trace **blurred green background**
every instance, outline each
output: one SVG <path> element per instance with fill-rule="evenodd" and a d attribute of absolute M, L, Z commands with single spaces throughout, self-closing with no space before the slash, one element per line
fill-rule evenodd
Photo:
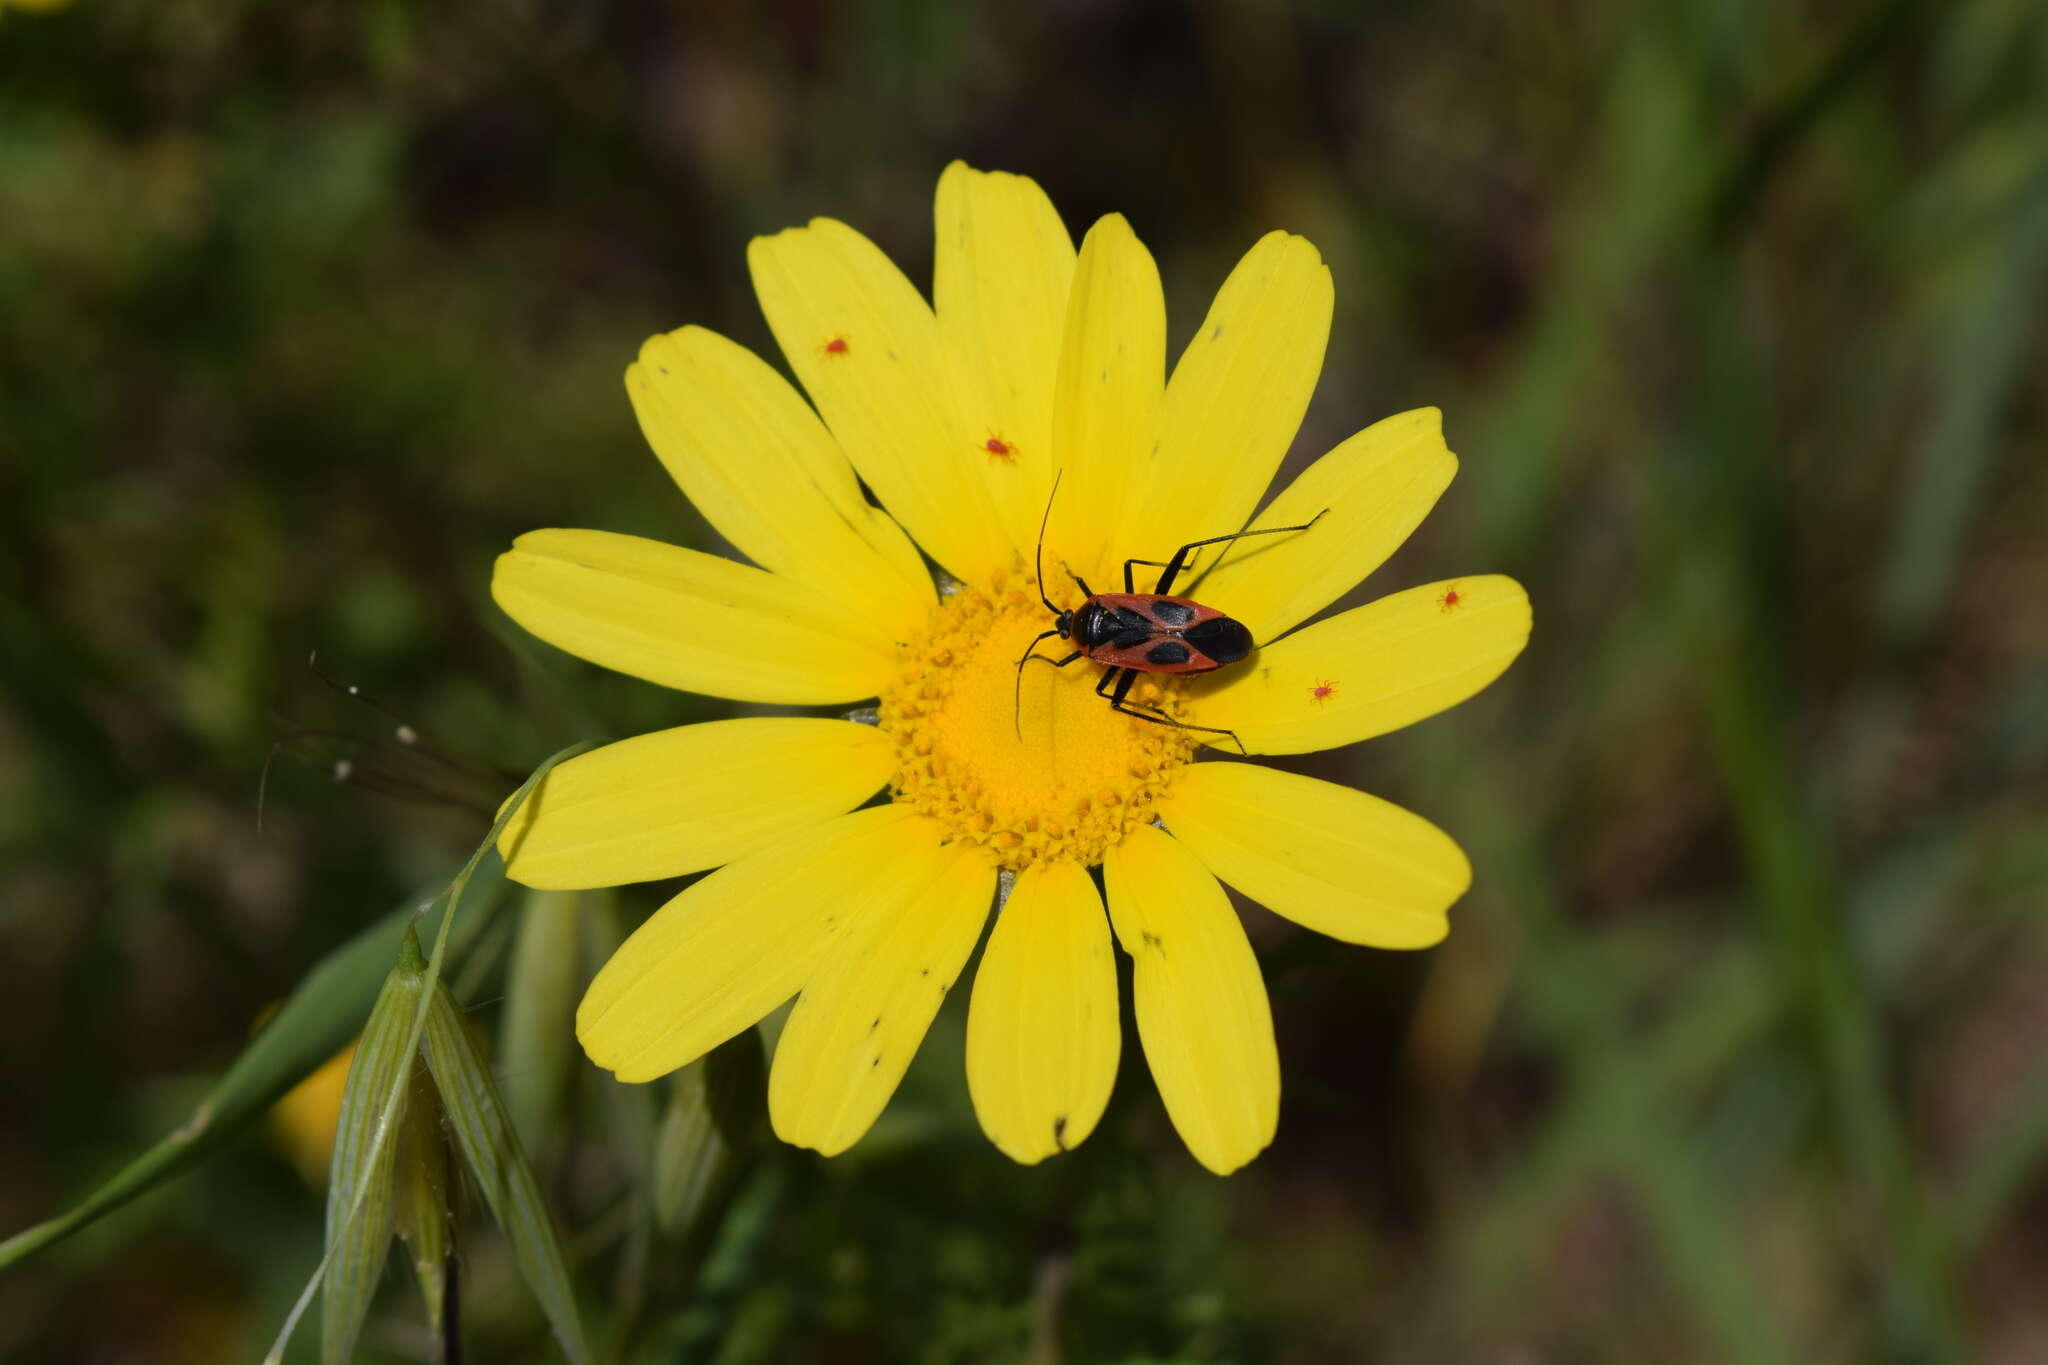
<path fill-rule="evenodd" d="M 1504 680 L 1451 716 L 1301 765 L 1412 805 L 1461 838 L 1477 873 L 1444 947 L 1412 957 L 1338 946 L 1248 911 L 1273 994 L 1286 1084 L 1278 1142 L 1228 1182 L 1201 1173 L 1174 1138 L 1132 1045 L 1105 1125 L 1077 1156 L 1018 1169 L 978 1136 L 960 1079 L 960 1018 L 944 1015 L 882 1128 L 846 1159 L 764 1153 L 703 1249 L 622 1239 L 610 1200 L 635 1177 L 586 1075 L 572 1150 L 549 1173 L 598 1335 L 636 1295 L 642 1358 L 718 1361 L 1828 1362 L 2048 1358 L 2048 385 L 2048 14 L 2039 3 L 1289 4 L 571 3 L 567 0 L 80 0 L 45 14 L 0 6 L 0 1234 L 49 1215 L 176 1125 L 265 1011 L 337 942 L 449 874 L 521 772 L 559 745 L 718 713 L 718 705 L 598 674 L 521 640 L 487 599 L 492 555 L 527 528 L 576 524 L 712 544 L 638 437 L 620 376 L 646 334 L 698 321 L 772 353 L 743 269 L 746 239 L 820 213 L 851 221 L 928 281 L 932 186 L 951 157 L 1036 176 L 1075 230 L 1122 210 L 1160 259 L 1177 350 L 1235 257 L 1270 226 L 1306 233 L 1333 265 L 1339 302 L 1327 368 L 1289 468 L 1383 414 L 1438 403 L 1464 470 L 1430 522 L 1364 594 L 1463 572 L 1512 572 L 1537 604 L 1532 647 Z M 0 1277 L 0 1356 L 87 1362 L 256 1359 L 320 1254 L 320 1201 L 258 1128 L 199 1172 Z M 475 1359 L 552 1359 L 536 1316 L 479 1231 L 469 1328 Z M 395 1273 L 373 1342 L 416 1360 L 418 1304 Z M 488 1029 L 503 976 L 480 949 L 469 1000 Z M 628 921 L 663 890 L 621 896 Z"/>

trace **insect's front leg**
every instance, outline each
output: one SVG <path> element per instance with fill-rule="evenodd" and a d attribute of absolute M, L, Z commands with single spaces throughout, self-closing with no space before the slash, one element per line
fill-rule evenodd
<path fill-rule="evenodd" d="M 1018 661 L 1017 668 L 1020 673 L 1023 667 L 1034 658 L 1052 663 L 1055 668 L 1063 668 L 1081 656 L 1083 651 L 1077 650 L 1058 660 L 1052 660 L 1050 656 L 1036 655 L 1035 648 L 1038 643 L 1058 635 L 1059 631 L 1056 629 L 1043 632 L 1034 638 Z"/>
<path fill-rule="evenodd" d="M 1051 663 L 1055 668 L 1064 668 L 1082 656 L 1084 651 L 1076 650 L 1063 658 L 1056 660 L 1035 653 L 1036 645 L 1043 640 L 1059 635 L 1060 631 L 1056 628 L 1041 633 L 1030 642 L 1024 655 L 1018 660 L 1013 689 L 1013 727 L 1018 738 L 1021 743 L 1021 685 L 1023 669 L 1028 662 L 1035 658 Z"/>

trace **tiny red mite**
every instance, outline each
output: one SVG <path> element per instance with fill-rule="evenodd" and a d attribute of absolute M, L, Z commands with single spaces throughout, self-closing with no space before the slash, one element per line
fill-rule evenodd
<path fill-rule="evenodd" d="M 1229 736 L 1243 753 L 1243 743 L 1232 730 L 1180 723 L 1155 708 L 1127 701 L 1139 673 L 1190 675 L 1205 673 L 1245 658 L 1255 646 L 1248 628 L 1217 609 L 1169 592 L 1194 550 L 1254 536 L 1306 531 L 1328 512 L 1326 508 L 1305 524 L 1233 533 L 1183 544 L 1167 562 L 1132 558 L 1124 562 L 1125 591 L 1098 594 L 1077 574 L 1071 576 L 1087 598 L 1074 610 L 1062 611 L 1044 595 L 1042 556 L 1044 535 L 1060 476 L 1056 476 L 1041 525 L 1036 554 L 1036 574 L 1041 601 L 1054 615 L 1053 627 L 1033 638 L 1017 665 L 1018 710 L 1020 714 L 1022 667 L 1035 656 L 1062 668 L 1082 657 L 1106 666 L 1095 692 L 1107 697 L 1114 711 L 1174 728 Z M 1075 651 L 1057 660 L 1035 653 L 1038 643 L 1055 636 L 1075 644 Z M 1138 564 L 1163 568 L 1152 592 L 1136 592 L 1133 571 Z"/>

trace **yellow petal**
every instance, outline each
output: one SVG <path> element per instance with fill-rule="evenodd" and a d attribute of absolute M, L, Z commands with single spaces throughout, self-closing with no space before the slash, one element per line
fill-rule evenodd
<path fill-rule="evenodd" d="M 875 727 L 833 720 L 788 717 L 730 719 L 680 727 L 623 740 L 568 760 L 550 772 L 508 823 L 499 840 L 509 876 L 529 886 L 558 889 L 603 887 L 684 875 L 731 861 L 789 832 L 851 810 L 887 783 L 896 763 L 893 744 Z"/>
<path fill-rule="evenodd" d="M 1079 1144 L 1100 1120 L 1114 1082 L 1121 1042 L 1113 952 L 1101 900 L 1088 873 L 1073 861 L 1030 865 L 1020 874 L 991 934 L 972 988 L 967 1033 L 967 1069 L 970 1094 L 984 1132 L 999 1149 L 1016 1161 L 1030 1165 Z"/>
<path fill-rule="evenodd" d="M 1233 731 L 1250 753 L 1298 753 L 1335 747 L 1389 732 L 1456 705 L 1497 678 L 1521 651 L 1530 633 L 1531 611 L 1524 590 L 1510 578 L 1494 575 L 1435 583 L 1401 592 L 1314 624 L 1260 649 L 1245 663 L 1199 679 L 1187 694 L 1192 721 Z M 1195 736 L 1232 753 L 1236 747 L 1228 736 Z"/>
<path fill-rule="evenodd" d="M 644 434 L 672 477 L 708 521 L 754 563 L 822 591 L 904 640 L 921 622 L 935 599 L 929 571 L 903 530 L 864 497 L 849 462 L 812 410 L 786 381 L 752 352 L 707 329 L 688 327 L 649 339 L 626 375 L 627 389 Z"/>
<path fill-rule="evenodd" d="M 886 508 L 940 564 L 965 581 L 984 582 L 1011 559 L 1011 546 L 991 530 L 995 514 L 981 469 L 983 433 L 973 428 L 959 410 L 932 311 L 903 274 L 868 240 L 841 222 L 815 218 L 808 226 L 753 240 L 748 253 L 754 284 L 768 322 L 787 359 L 843 450 Z"/>
<path fill-rule="evenodd" d="M 956 387 L 998 516 L 1012 546 L 1028 557 L 1032 552 L 1053 474 L 1052 431 L 1053 395 L 1076 253 L 1064 224 L 1042 189 L 1029 178 L 1000 172 L 979 172 L 956 160 L 943 173 L 937 190 L 934 300 L 941 337 L 956 374 Z"/>
<path fill-rule="evenodd" d="M 729 560 L 665 543 L 599 531 L 550 529 L 523 534 L 496 563 L 492 595 L 511 618 L 537 637 L 593 663 L 671 687 L 741 700 L 797 704 L 835 703 L 875 696 L 894 672 L 892 641 L 844 606 L 798 583 Z"/>
<path fill-rule="evenodd" d="M 759 1020 L 799 990 L 849 925 L 908 894 L 925 868 L 927 852 L 940 842 L 937 827 L 896 804 L 855 811 L 789 836 L 712 873 L 671 899 L 626 940 L 596 976 L 577 1011 L 577 1034 L 592 1061 L 631 1082 L 651 1080 L 690 1062 Z"/>
<path fill-rule="evenodd" d="M 864 924 L 854 927 L 804 987 L 778 1038 L 767 1100 L 775 1131 L 784 1141 L 835 1156 L 864 1136 L 893 1094 L 946 995 L 975 945 L 991 904 L 995 872 L 978 850 L 963 841 L 918 851 L 916 873 L 905 872 L 905 894 L 895 903 L 877 906 Z"/>
<path fill-rule="evenodd" d="M 1165 308 L 1157 266 L 1120 214 L 1099 219 L 1083 241 L 1070 294 L 1054 401 L 1053 463 L 1061 473 L 1045 570 L 1049 589 L 1056 594 L 1069 573 L 1083 576 L 1097 592 L 1121 588 L 1121 559 L 1140 552 L 1118 544 L 1133 473 L 1157 442 L 1164 387 Z"/>
<path fill-rule="evenodd" d="M 1155 828 L 1141 825 L 1108 851 L 1104 864 L 1105 888 L 1117 938 L 1134 961 L 1134 1007 L 1142 1046 L 1170 1118 L 1192 1154 L 1213 1173 L 1229 1174 L 1269 1145 L 1278 1124 L 1279 1070 L 1268 999 L 1256 960 L 1237 915 L 1217 881 L 1185 847 Z"/>
<path fill-rule="evenodd" d="M 1183 769 L 1158 814 L 1165 825 L 1212 873 L 1254 901 L 1310 929 L 1347 942 L 1394 949 L 1423 948 L 1441 941 L 1448 929 L 1446 910 L 1470 887 L 1471 869 L 1461 850 L 1446 834 L 1419 816 L 1366 793 L 1318 779 L 1246 763 L 1205 761 Z"/>
<path fill-rule="evenodd" d="M 1257 641 L 1270 641 L 1341 596 L 1383 563 L 1422 521 L 1454 476 L 1458 463 L 1443 441 L 1439 409 L 1422 408 L 1385 419 L 1349 438 L 1304 471 L 1253 523 L 1252 529 L 1300 524 L 1324 514 L 1305 532 L 1251 538 L 1227 547 L 1216 568 L 1203 578 L 1196 596 L 1247 623 Z"/>
<path fill-rule="evenodd" d="M 1315 248 L 1303 238 L 1275 230 L 1257 242 L 1224 283 L 1202 325 L 1179 360 L 1166 389 L 1158 443 L 1136 470 L 1116 546 L 1119 558 L 1142 557 L 1166 561 L 1181 544 L 1243 529 L 1293 440 L 1323 363 L 1333 304 L 1331 276 Z M 1157 582 L 1157 568 L 1136 580 L 1141 591 Z"/>

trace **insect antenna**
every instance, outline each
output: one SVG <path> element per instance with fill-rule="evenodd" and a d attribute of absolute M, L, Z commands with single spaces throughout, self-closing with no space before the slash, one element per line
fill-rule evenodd
<path fill-rule="evenodd" d="M 1046 598 L 1043 589 L 1042 555 L 1044 538 L 1049 522 L 1050 513 L 1063 473 L 1063 469 L 1057 472 L 1043 513 L 1035 551 L 1035 581 L 1042 604 L 1057 616 L 1059 609 Z"/>
<path fill-rule="evenodd" d="M 1043 605 L 1057 617 L 1060 610 L 1044 595 L 1042 564 L 1043 544 L 1052 506 L 1063 474 L 1063 469 L 1057 471 L 1043 512 L 1034 554 L 1035 580 L 1037 591 Z M 1060 633 L 1057 627 L 1037 635 L 1029 644 L 1017 663 L 1013 697 L 1013 725 L 1017 738 L 1021 743 L 1021 687 L 1022 669 L 1030 658 L 1038 643 Z"/>

